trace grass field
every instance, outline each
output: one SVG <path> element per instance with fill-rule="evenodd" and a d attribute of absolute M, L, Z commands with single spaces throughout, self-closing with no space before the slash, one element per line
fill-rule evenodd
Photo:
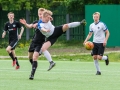
<path fill-rule="evenodd" d="M 14 67 L 11 66 L 11 60 L 0 60 L 0 90 L 120 90 L 120 86 L 119 88 L 120 82 L 120 64 L 119 62 L 115 63 L 116 62 L 111 62 L 109 66 L 106 66 L 104 62 L 98 62 L 100 63 L 101 71 L 102 75 L 99 76 L 95 75 L 96 71 L 93 62 L 89 62 L 71 61 L 56 61 L 56 65 L 51 71 L 47 71 L 49 64 L 47 61 L 39 61 L 38 64 L 39 65 L 36 72 L 34 80 L 28 80 L 31 69 L 31 66 L 29 62 L 30 61 L 24 60 L 19 61 L 21 65 L 21 67 L 19 70 L 15 70 Z"/>

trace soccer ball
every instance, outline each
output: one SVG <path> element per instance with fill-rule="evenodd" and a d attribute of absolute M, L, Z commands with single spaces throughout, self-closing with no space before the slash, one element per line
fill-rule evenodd
<path fill-rule="evenodd" d="M 94 48 L 94 44 L 90 41 L 87 41 L 84 46 L 87 50 L 92 50 Z"/>

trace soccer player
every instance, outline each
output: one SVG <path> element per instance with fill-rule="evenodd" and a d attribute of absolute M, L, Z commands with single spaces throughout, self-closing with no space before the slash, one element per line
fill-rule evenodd
<path fill-rule="evenodd" d="M 89 33 L 84 42 L 84 43 L 90 39 L 92 35 L 93 34 L 94 34 L 93 39 L 94 48 L 93 49 L 91 53 L 91 54 L 93 57 L 95 66 L 97 71 L 96 75 L 101 75 L 101 73 L 99 65 L 98 60 L 105 60 L 106 65 L 110 64 L 109 63 L 109 61 L 108 56 L 104 56 L 103 54 L 104 54 L 105 47 L 107 43 L 107 41 L 109 37 L 109 31 L 106 25 L 104 24 L 106 23 L 101 22 L 100 19 L 100 13 L 99 12 L 95 12 L 94 14 L 93 12 L 93 19 L 94 21 L 91 25 L 90 23 L 90 27 L 88 28 L 90 28 Z"/>
<path fill-rule="evenodd" d="M 37 20 L 30 24 L 27 24 L 25 19 L 20 19 L 20 22 L 26 26 L 28 28 L 34 28 L 35 29 L 35 33 L 33 37 L 32 41 L 30 45 L 28 54 L 29 56 L 29 60 L 32 65 L 32 66 L 36 66 L 37 69 L 38 63 L 34 61 L 37 61 L 38 58 L 41 53 L 41 50 L 40 52 L 42 44 L 45 42 L 45 36 L 39 31 L 40 30 L 36 28 L 38 27 L 36 27 L 38 23 L 39 20 Z M 52 59 L 51 56 L 49 57 L 46 56 L 50 54 L 49 53 L 48 51 L 45 52 L 43 52 L 44 56 L 46 57 L 50 64 L 48 71 L 52 69 L 55 65 L 55 64 Z M 39 8 L 38 11 L 38 16 L 40 20 L 42 18 L 42 14 L 45 9 L 43 8 Z M 35 77 L 31 76 L 30 77 L 29 79 L 33 79 Z M 50 18 L 51 20 L 53 19 L 51 18 Z"/>
<path fill-rule="evenodd" d="M 19 40 L 19 38 L 20 40 L 24 30 L 23 26 L 21 26 L 21 24 L 17 21 L 14 20 L 14 13 L 13 12 L 9 12 L 8 15 L 8 17 L 9 21 L 7 22 L 6 23 L 4 27 L 4 31 L 2 35 L 2 38 L 4 38 L 6 34 L 7 30 L 9 34 L 9 44 L 7 48 L 6 49 L 6 50 L 11 58 L 12 58 L 13 62 L 12 61 L 12 66 L 15 66 L 16 64 L 16 69 L 19 69 L 20 67 L 20 66 L 17 59 L 15 52 L 15 48 Z M 18 30 L 20 27 L 21 31 L 19 35 L 18 34 Z"/>
<path fill-rule="evenodd" d="M 43 44 L 41 48 L 41 52 L 44 52 L 42 53 L 46 52 L 49 47 L 55 43 L 59 36 L 60 36 L 68 30 L 69 28 L 76 27 L 82 24 L 85 24 L 85 20 L 84 20 L 80 22 L 75 22 L 62 25 L 57 27 L 53 26 L 51 22 L 50 21 L 50 17 L 51 19 L 52 12 L 48 10 L 45 10 L 43 13 L 41 21 L 40 19 L 38 23 L 38 28 L 42 34 L 46 36 L 46 40 L 44 44 Z M 36 69 L 36 65 L 33 65 L 31 73 L 31 76 L 34 76 Z M 46 54 L 48 58 L 52 56 L 50 54 Z M 37 61 L 34 60 L 34 62 L 38 63 L 37 62 Z"/>

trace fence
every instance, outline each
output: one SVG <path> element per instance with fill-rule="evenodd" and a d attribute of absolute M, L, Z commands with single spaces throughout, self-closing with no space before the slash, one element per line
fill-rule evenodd
<path fill-rule="evenodd" d="M 84 14 L 79 13 L 75 14 L 67 14 L 65 8 L 63 7 L 58 7 L 60 8 L 52 9 L 54 16 L 53 14 L 53 18 L 54 20 L 52 21 L 53 25 L 57 26 L 60 25 L 64 24 L 68 22 L 79 21 L 83 19 L 84 18 Z M 68 30 L 68 31 L 59 38 L 59 40 L 80 40 L 80 41 L 84 39 L 84 27 L 82 26 L 78 26 L 80 27 L 77 27 L 73 29 Z M 28 18 L 29 23 L 32 23 L 33 21 L 38 19 L 38 13 L 37 15 L 38 8 L 37 10 L 36 8 L 28 12 L 24 10 L 20 11 L 13 11 L 15 14 L 15 20 L 17 20 L 17 21 L 21 18 Z M 5 22 L 8 21 L 7 14 L 10 11 L 0 11 L 0 34 L 2 34 Z M 21 41 L 25 42 L 27 38 L 28 39 L 31 39 L 34 34 L 34 30 L 33 29 L 29 30 L 28 31 L 25 27 L 25 30 L 23 34 L 22 39 Z M 6 42 L 8 38 L 7 34 L 5 38 L 6 39 L 2 39 L 0 36 L 0 42 Z M 28 14 L 29 18 L 27 16 Z"/>

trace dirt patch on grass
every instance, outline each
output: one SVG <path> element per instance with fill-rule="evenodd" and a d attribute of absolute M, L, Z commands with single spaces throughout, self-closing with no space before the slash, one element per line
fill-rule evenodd
<path fill-rule="evenodd" d="M 77 48 L 70 48 L 66 47 L 68 48 L 49 48 L 49 52 L 54 55 L 56 55 L 61 54 L 59 55 L 68 54 L 73 54 L 86 53 L 90 53 L 91 51 L 92 50 L 87 50 L 83 47 L 81 48 L 75 47 Z M 106 47 L 105 52 L 115 52 L 120 51 L 120 48 L 107 48 Z"/>

